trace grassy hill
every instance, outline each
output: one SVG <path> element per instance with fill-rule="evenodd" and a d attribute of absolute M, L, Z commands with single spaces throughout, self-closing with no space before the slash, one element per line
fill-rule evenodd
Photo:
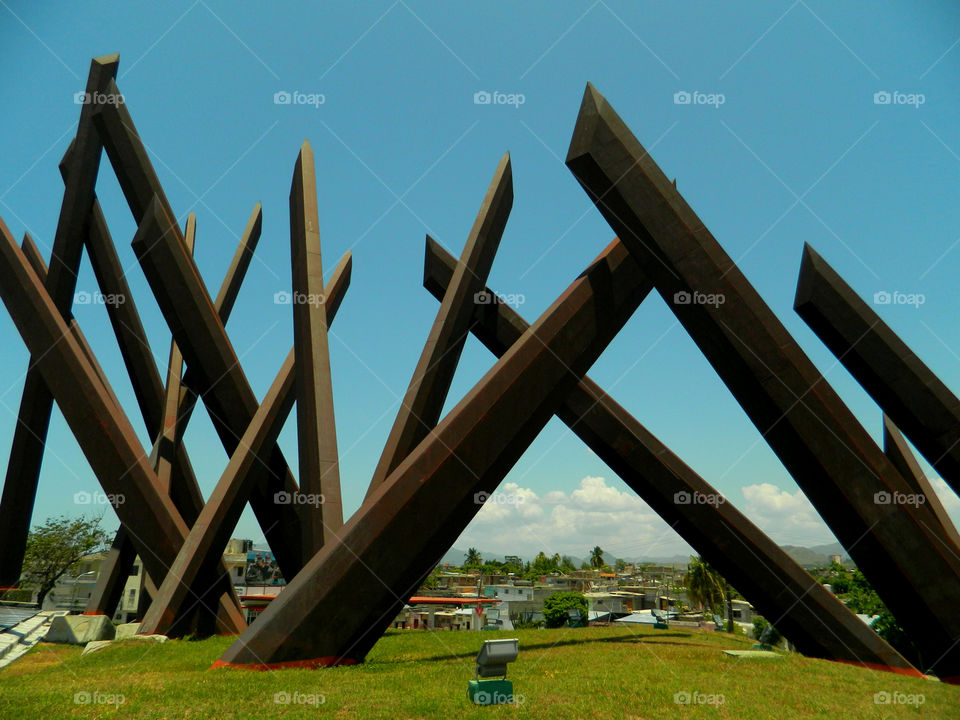
<path fill-rule="evenodd" d="M 728 718 L 738 720 L 813 718 L 856 720 L 896 718 L 960 719 L 960 688 L 793 655 L 763 660 L 735 659 L 722 654 L 721 648 L 750 648 L 745 638 L 686 628 L 647 628 L 600 627 L 491 633 L 399 631 L 384 636 L 362 666 L 327 669 L 260 672 L 208 668 L 233 639 L 213 638 L 201 641 L 173 641 L 158 645 L 127 641 L 82 658 L 77 647 L 42 644 L 0 674 L 0 719 L 109 717 L 226 719 L 239 718 L 551 718 Z M 475 708 L 466 699 L 466 687 L 474 672 L 473 660 L 482 640 L 505 636 L 520 638 L 520 657 L 509 670 L 519 705 Z"/>

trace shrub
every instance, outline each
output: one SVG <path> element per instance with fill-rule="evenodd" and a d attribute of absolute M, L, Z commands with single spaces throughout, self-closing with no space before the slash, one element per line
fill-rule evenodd
<path fill-rule="evenodd" d="M 556 592 L 545 598 L 543 612 L 547 627 L 554 628 L 565 626 L 569 619 L 569 610 L 580 610 L 585 617 L 588 612 L 588 604 L 586 599 L 581 593 L 573 592 Z"/>

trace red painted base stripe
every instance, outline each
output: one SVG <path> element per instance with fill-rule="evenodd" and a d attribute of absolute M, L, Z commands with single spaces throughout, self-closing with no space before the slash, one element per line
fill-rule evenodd
<path fill-rule="evenodd" d="M 924 674 L 918 670 L 912 667 L 899 667 L 886 665 L 877 663 L 859 662 L 843 660 L 837 660 L 841 663 L 879 671 L 888 672 L 910 677 L 923 678 Z"/>
<path fill-rule="evenodd" d="M 357 664 L 357 660 L 350 658 L 341 658 L 333 656 L 329 656 L 320 658 L 272 663 L 252 664 L 232 663 L 222 660 L 217 660 L 210 669 L 225 667 L 261 671 L 281 669 L 315 669 L 320 667 L 345 666 Z"/>

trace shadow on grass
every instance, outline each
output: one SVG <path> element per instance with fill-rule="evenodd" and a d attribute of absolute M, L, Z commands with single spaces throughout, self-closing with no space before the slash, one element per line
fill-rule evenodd
<path fill-rule="evenodd" d="M 695 633 L 665 632 L 654 635 L 621 635 L 601 638 L 567 639 L 557 641 L 531 644 L 524 643 L 521 649 L 525 651 L 543 649 L 548 649 L 572 645 L 585 645 L 591 643 L 606 643 L 639 644 L 645 643 L 661 645 L 671 645 L 683 647 L 717 648 L 716 644 L 662 641 L 666 638 L 680 638 L 687 639 L 693 637 Z M 416 662 L 437 662 L 476 657 L 477 651 L 461 653 L 453 653 L 421 658 L 417 658 Z M 411 662 L 407 659 L 377 659 L 375 663 L 384 665 Z"/>

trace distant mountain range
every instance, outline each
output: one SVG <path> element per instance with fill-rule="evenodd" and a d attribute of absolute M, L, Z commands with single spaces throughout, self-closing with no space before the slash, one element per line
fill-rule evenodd
<path fill-rule="evenodd" d="M 781 548 L 802 567 L 807 568 L 830 565 L 830 554 L 839 554 L 844 564 L 851 565 L 852 563 L 846 552 L 838 542 L 810 547 L 785 545 Z M 670 556 L 646 556 L 625 558 L 628 562 L 635 563 L 649 562 L 666 565 L 686 565 L 690 559 L 688 555 L 674 555 Z M 441 562 L 459 566 L 463 564 L 467 553 L 465 549 L 453 547 L 443 555 Z M 504 555 L 480 550 L 480 555 L 486 560 L 504 561 Z M 586 558 L 571 555 L 572 562 L 579 568 Z M 604 553 L 605 562 L 612 566 L 617 558 L 609 553 Z M 519 557 L 526 562 L 532 561 L 536 555 L 525 555 L 521 553 Z"/>

